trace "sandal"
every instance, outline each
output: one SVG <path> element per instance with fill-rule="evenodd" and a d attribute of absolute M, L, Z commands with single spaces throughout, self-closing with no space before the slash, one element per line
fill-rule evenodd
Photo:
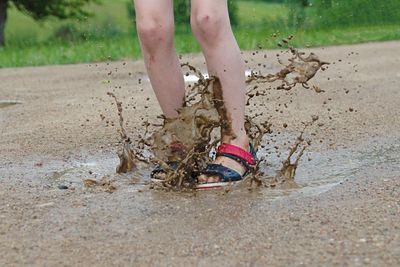
<path fill-rule="evenodd" d="M 229 183 L 242 181 L 247 175 L 249 175 L 254 168 L 256 164 L 256 152 L 253 146 L 250 143 L 250 152 L 247 151 L 237 146 L 229 144 L 221 144 L 218 148 L 217 153 L 217 157 L 220 156 L 226 157 L 232 159 L 236 161 L 245 167 L 246 171 L 243 175 L 232 169 L 224 166 L 220 164 L 209 164 L 205 170 L 201 173 L 210 176 L 218 176 L 222 179 L 220 182 L 206 183 L 197 184 L 195 189 L 206 189 L 221 188 L 229 184 Z"/>

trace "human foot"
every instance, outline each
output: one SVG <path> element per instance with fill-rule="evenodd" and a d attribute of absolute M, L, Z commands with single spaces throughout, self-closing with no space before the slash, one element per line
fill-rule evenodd
<path fill-rule="evenodd" d="M 168 161 L 165 162 L 168 166 L 170 169 L 175 170 L 178 168 L 180 161 L 184 154 L 186 150 L 185 146 L 180 142 L 178 141 L 173 141 L 169 146 L 170 152 L 170 156 L 168 157 Z M 150 175 L 152 180 L 156 182 L 165 180 L 167 175 L 167 172 L 164 167 L 160 164 L 158 164 L 153 170 Z"/>
<path fill-rule="evenodd" d="M 156 182 L 159 181 L 163 181 L 165 180 L 167 176 L 167 172 L 161 165 L 157 165 L 152 171 L 151 173 L 151 177 L 152 181 Z M 177 169 L 179 165 L 179 161 L 169 161 L 165 163 L 172 169 L 175 170 Z"/>
<path fill-rule="evenodd" d="M 197 187 L 198 189 L 220 187 L 229 182 L 241 181 L 252 169 L 256 162 L 256 154 L 251 144 L 247 150 L 239 146 L 228 144 L 221 144 L 218 149 L 216 160 L 205 169 L 203 173 L 198 178 L 199 183 Z"/>

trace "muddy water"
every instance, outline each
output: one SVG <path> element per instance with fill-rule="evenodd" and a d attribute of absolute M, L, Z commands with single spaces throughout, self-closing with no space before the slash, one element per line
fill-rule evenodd
<path fill-rule="evenodd" d="M 272 200 L 287 197 L 294 197 L 318 195 L 327 192 L 335 186 L 347 179 L 351 179 L 369 167 L 374 166 L 384 174 L 400 171 L 400 137 L 389 137 L 372 139 L 357 147 L 342 149 L 316 151 L 310 150 L 306 152 L 298 167 L 296 174 L 296 179 L 290 182 L 278 184 L 265 190 L 261 187 L 249 189 L 248 185 L 244 183 L 236 185 L 231 192 L 246 197 L 251 192 L 257 192 L 260 198 L 267 200 Z M 149 181 L 150 168 L 140 168 L 128 174 L 115 174 L 115 167 L 119 160 L 116 156 L 108 155 L 99 155 L 94 157 L 89 155 L 85 161 L 77 161 L 67 164 L 60 162 L 50 162 L 41 168 L 35 175 L 40 177 L 41 182 L 58 190 L 63 189 L 77 191 L 81 190 L 94 193 L 103 192 L 111 193 L 158 192 L 150 189 L 153 187 Z M 261 165 L 260 169 L 263 173 L 262 179 L 267 184 L 272 184 L 281 169 L 282 159 L 276 155 L 268 155 L 268 162 Z M 192 195 L 208 194 L 211 192 L 199 192 Z M 266 155 L 265 150 L 260 149 L 259 154 Z M 216 191 L 221 195 L 226 191 Z"/>

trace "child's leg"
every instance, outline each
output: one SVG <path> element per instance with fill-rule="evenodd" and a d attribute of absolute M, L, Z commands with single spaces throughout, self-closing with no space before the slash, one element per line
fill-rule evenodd
<path fill-rule="evenodd" d="M 172 118 L 178 115 L 176 110 L 182 106 L 185 92 L 184 80 L 178 57 L 175 50 L 173 42 L 174 27 L 173 6 L 173 0 L 134 0 L 136 14 L 137 28 L 138 33 L 146 66 L 151 83 L 164 114 L 168 118 Z"/>
<path fill-rule="evenodd" d="M 229 19 L 227 4 L 227 0 L 192 0 L 192 10 L 191 23 L 193 32 L 200 44 L 206 59 L 208 69 L 211 75 L 217 76 L 221 82 L 226 109 L 232 120 L 232 128 L 236 138 L 233 139 L 228 136 L 223 136 L 222 142 L 236 145 L 248 150 L 249 144 L 248 138 L 244 128 L 245 118 L 245 82 L 244 65 L 239 48 L 232 31 Z M 235 169 L 243 173 L 243 166 L 228 158 L 221 157 L 216 159 L 216 163 Z M 202 182 L 210 182 L 217 181 L 218 177 L 207 177 L 203 176 L 199 178 Z"/>

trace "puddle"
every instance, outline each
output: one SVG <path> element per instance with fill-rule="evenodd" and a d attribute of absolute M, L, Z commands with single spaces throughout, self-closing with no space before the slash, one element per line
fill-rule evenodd
<path fill-rule="evenodd" d="M 6 108 L 14 105 L 21 104 L 22 104 L 22 102 L 13 100 L 0 100 L 0 108 Z"/>
<path fill-rule="evenodd" d="M 383 175 L 386 173 L 391 173 L 400 171 L 400 137 L 392 137 L 390 138 L 372 140 L 356 150 L 340 149 L 321 152 L 308 152 L 306 156 L 297 169 L 294 185 L 290 185 L 294 188 L 277 188 L 274 190 L 263 190 L 264 197 L 273 197 L 273 198 L 289 196 L 290 194 L 292 197 L 323 194 L 346 179 L 351 179 L 358 175 L 363 174 L 368 175 L 368 169 L 373 168 L 381 170 Z M 280 159 L 276 157 L 269 157 L 270 166 L 262 170 L 267 173 L 273 175 L 274 170 L 279 168 Z M 306 160 L 311 157 L 311 161 Z"/>
<path fill-rule="evenodd" d="M 92 187 L 98 182 L 99 183 L 106 181 L 111 183 L 120 189 L 127 188 L 134 184 L 136 185 L 135 191 L 147 184 L 148 178 L 150 174 L 150 170 L 139 170 L 134 173 L 120 175 L 116 173 L 115 167 L 119 160 L 115 155 L 102 155 L 104 156 L 89 158 L 84 161 L 74 161 L 68 164 L 60 162 L 50 162 L 41 167 L 42 178 L 49 183 L 55 188 L 59 186 L 64 186 L 68 188 L 81 189 Z M 132 187 L 128 190 L 131 191 Z"/>
<path fill-rule="evenodd" d="M 229 143 L 237 137 L 233 127 L 232 112 L 236 108 L 225 106 L 223 85 L 217 76 L 207 80 L 200 71 L 188 63 L 180 65 L 187 70 L 188 75 L 193 72 L 198 78 L 198 82 L 193 85 L 188 86 L 182 105 L 177 111 L 179 116 L 175 118 L 164 118 L 159 128 L 149 128 L 153 124 L 148 121 L 144 123 L 146 134 L 137 136 L 130 136 L 125 129 L 123 110 L 123 104 L 112 91 L 106 93 L 114 99 L 118 114 L 120 128 L 118 132 L 120 136 L 121 144 L 118 154 L 120 161 L 117 169 L 117 173 L 126 173 L 135 169 L 136 162 L 150 162 L 159 164 L 162 168 L 163 181 L 161 186 L 165 188 L 187 189 L 196 188 L 194 177 L 198 176 L 211 162 L 211 159 L 207 156 L 217 143 Z M 253 83 L 252 87 L 246 86 L 246 92 L 243 98 L 246 102 L 239 105 L 241 109 L 250 105 L 251 98 L 268 96 L 272 89 L 272 85 L 266 88 L 260 84 L 271 84 L 277 82 L 275 90 L 290 97 L 289 91 L 299 85 L 306 89 L 310 89 L 308 82 L 329 63 L 319 59 L 315 54 L 311 53 L 306 57 L 304 53 L 290 47 L 290 56 L 286 65 L 282 63 L 282 69 L 274 74 L 263 75 L 252 71 L 244 81 L 248 85 Z M 311 142 L 303 137 L 305 131 L 317 121 L 320 117 L 314 114 L 309 120 L 303 121 L 303 128 L 295 138 L 295 142 L 289 150 L 290 151 L 280 170 L 280 176 L 290 180 L 294 177 L 298 162 Z M 260 112 L 247 115 L 244 124 L 247 133 L 256 151 L 262 143 L 262 138 L 272 132 L 270 121 L 259 118 L 265 114 Z M 264 184 L 258 166 L 265 160 L 261 157 L 252 174 L 251 182 L 259 185 Z M 168 162 L 176 162 L 180 162 L 176 168 L 170 168 Z M 153 152 L 150 158 L 143 157 L 145 150 Z M 313 90 L 317 94 L 324 91 L 314 85 Z M 278 106 L 287 107 L 291 99 Z M 261 112 L 263 104 L 259 103 L 256 108 Z M 285 113 L 277 108 L 276 112 Z"/>
<path fill-rule="evenodd" d="M 394 137 L 384 139 L 372 140 L 356 150 L 344 149 L 329 150 L 321 152 L 317 152 L 309 151 L 302 161 L 296 173 L 295 181 L 290 183 L 281 185 L 274 188 L 263 188 L 257 189 L 263 200 L 273 200 L 288 197 L 312 196 L 322 194 L 328 191 L 346 179 L 351 179 L 370 168 L 375 166 L 387 172 L 400 171 L 400 138 Z M 142 169 L 135 172 L 121 175 L 115 173 L 115 167 L 118 162 L 118 158 L 113 155 L 105 155 L 98 158 L 92 158 L 81 162 L 77 161 L 61 168 L 53 165 L 53 172 L 49 169 L 44 177 L 49 182 L 53 182 L 56 188 L 59 185 L 64 185 L 78 189 L 85 189 L 84 180 L 90 180 L 100 181 L 104 176 L 116 186 L 116 192 L 124 192 L 133 193 L 144 188 L 148 184 L 150 173 L 150 169 Z M 267 177 L 274 177 L 276 173 L 281 167 L 281 158 L 272 155 L 268 157 L 267 166 L 261 166 L 261 170 L 267 175 L 262 179 L 270 179 Z M 239 194 L 245 196 L 248 187 L 239 186 L 231 190 L 232 194 Z M 200 192 L 200 194 L 215 194 L 211 191 L 206 192 Z M 309 162 L 307 158 L 313 159 Z M 263 154 L 262 150 L 259 154 Z M 215 192 L 222 192 L 218 190 Z"/>

